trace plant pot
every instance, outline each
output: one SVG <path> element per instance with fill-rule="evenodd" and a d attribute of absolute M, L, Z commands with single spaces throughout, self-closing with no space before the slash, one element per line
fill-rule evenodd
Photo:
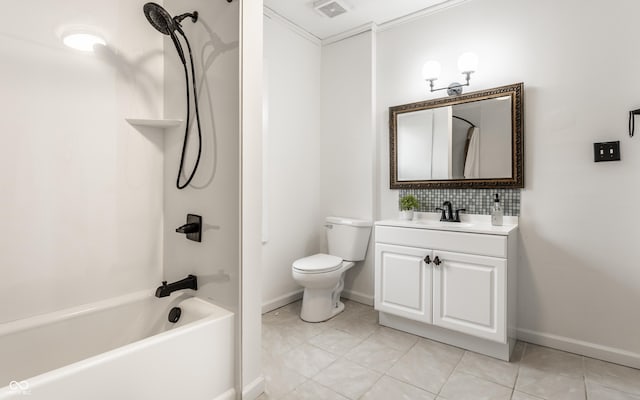
<path fill-rule="evenodd" d="M 414 214 L 414 210 L 401 210 L 400 213 L 400 220 L 405 220 L 409 221 L 413 220 Z"/>

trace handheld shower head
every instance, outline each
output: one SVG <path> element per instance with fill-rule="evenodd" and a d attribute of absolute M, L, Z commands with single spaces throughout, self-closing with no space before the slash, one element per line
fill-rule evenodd
<path fill-rule="evenodd" d="M 198 12 L 186 13 L 172 17 L 163 7 L 153 2 L 149 2 L 143 5 L 143 11 L 150 24 L 158 31 L 163 34 L 171 37 L 183 65 L 184 69 L 186 84 L 186 105 L 187 113 L 185 127 L 185 131 L 176 186 L 180 190 L 186 188 L 190 183 L 195 175 L 198 168 L 202 152 L 202 134 L 199 113 L 194 62 L 192 51 L 188 38 L 182 28 L 181 23 L 184 19 L 189 18 L 195 23 L 198 19 Z M 189 73 L 184 52 L 176 32 L 182 36 L 187 47 L 190 63 L 192 85 L 196 119 L 198 131 L 198 151 L 196 160 L 192 171 L 183 185 L 180 182 L 184 167 L 185 155 L 188 141 L 190 126 L 190 108 L 191 102 L 190 98 L 189 77 Z"/>
<path fill-rule="evenodd" d="M 183 14 L 177 17 L 173 17 L 161 6 L 156 3 L 150 2 L 143 5 L 143 11 L 147 19 L 152 26 L 161 33 L 170 36 L 174 44 L 182 62 L 182 63 L 186 65 L 186 59 L 181 45 L 175 33 L 176 31 L 182 33 L 180 22 L 187 17 L 191 17 L 193 22 L 197 22 L 198 12 Z"/>
<path fill-rule="evenodd" d="M 143 11 L 147 19 L 152 26 L 157 30 L 162 33 L 166 35 L 170 35 L 176 28 L 175 24 L 170 14 L 161 6 L 156 3 L 150 2 L 143 5 Z"/>

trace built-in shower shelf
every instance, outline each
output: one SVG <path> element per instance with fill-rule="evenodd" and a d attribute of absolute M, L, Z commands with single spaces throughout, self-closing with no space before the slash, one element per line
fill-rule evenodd
<path fill-rule="evenodd" d="M 183 121 L 179 119 L 139 119 L 127 118 L 126 121 L 135 126 L 140 126 L 160 128 L 166 128 L 179 126 Z"/>

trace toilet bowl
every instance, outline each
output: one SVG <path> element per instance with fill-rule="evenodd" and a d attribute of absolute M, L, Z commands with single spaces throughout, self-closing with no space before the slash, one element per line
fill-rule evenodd
<path fill-rule="evenodd" d="M 304 288 L 301 315 L 301 319 L 308 322 L 320 322 L 325 321 L 335 316 L 344 310 L 344 305 L 340 300 L 340 295 L 344 287 L 345 273 L 355 265 L 355 261 L 364 260 L 371 230 L 371 222 L 347 218 L 333 217 L 327 217 L 325 227 L 327 231 L 329 254 L 320 253 L 296 260 L 292 266 L 292 275 L 295 281 Z"/>

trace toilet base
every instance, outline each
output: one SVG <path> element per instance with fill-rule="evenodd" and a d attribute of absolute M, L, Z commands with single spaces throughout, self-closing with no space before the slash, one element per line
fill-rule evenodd
<path fill-rule="evenodd" d="M 323 322 L 330 319 L 344 311 L 345 305 L 338 298 L 337 302 L 332 299 L 336 296 L 327 296 L 327 290 L 317 290 L 306 288 L 303 295 L 301 314 L 300 315 L 301 319 L 307 322 Z"/>

